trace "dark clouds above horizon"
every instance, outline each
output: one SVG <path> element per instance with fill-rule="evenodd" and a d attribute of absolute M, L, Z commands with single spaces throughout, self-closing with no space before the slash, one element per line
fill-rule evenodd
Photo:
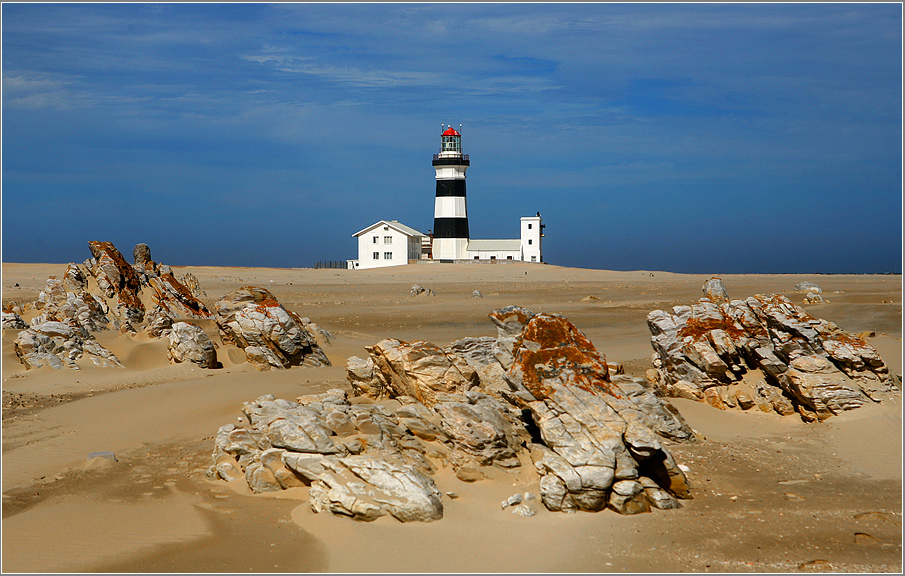
<path fill-rule="evenodd" d="M 519 216 L 541 212 L 546 223 L 545 260 L 557 265 L 626 270 L 645 269 L 697 273 L 794 272 L 902 272 L 902 7 L 898 4 L 765 4 L 2 4 L 3 261 L 61 263 L 86 259 L 88 240 L 111 240 L 129 257 L 136 242 L 149 243 L 154 259 L 169 264 L 297 267 L 356 257 L 353 233 L 380 219 L 395 219 L 426 232 L 432 225 L 435 179 L 430 156 L 438 150 L 441 123 L 463 124 L 463 146 L 473 161 L 468 173 L 469 220 L 473 238 L 517 237 Z"/>

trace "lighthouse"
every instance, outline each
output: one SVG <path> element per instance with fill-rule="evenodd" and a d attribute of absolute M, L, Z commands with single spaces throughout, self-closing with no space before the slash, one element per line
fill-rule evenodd
<path fill-rule="evenodd" d="M 449 124 L 441 135 L 441 145 L 439 154 L 433 154 L 433 163 L 436 173 L 436 191 L 432 252 L 434 260 L 457 260 L 466 258 L 469 235 L 466 202 L 466 171 L 469 165 L 469 156 L 462 153 L 461 134 Z"/>

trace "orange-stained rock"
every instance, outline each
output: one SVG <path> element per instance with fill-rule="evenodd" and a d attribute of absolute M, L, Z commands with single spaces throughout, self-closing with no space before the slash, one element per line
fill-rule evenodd
<path fill-rule="evenodd" d="M 245 286 L 223 296 L 215 305 L 217 323 L 224 342 L 234 344 L 245 351 L 248 359 L 257 369 L 286 368 L 293 366 L 329 366 L 330 362 L 316 341 L 305 328 L 297 314 L 286 310 L 268 290 L 259 287 Z"/>

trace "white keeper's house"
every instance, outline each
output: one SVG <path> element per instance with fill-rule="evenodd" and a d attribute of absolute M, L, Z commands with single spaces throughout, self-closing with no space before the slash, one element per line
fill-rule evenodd
<path fill-rule="evenodd" d="M 461 261 L 508 261 L 543 262 L 542 253 L 543 226 L 539 212 L 534 216 L 522 217 L 520 224 L 521 234 L 519 239 L 471 239 L 469 235 L 466 199 L 465 173 L 470 164 L 469 156 L 462 153 L 461 134 L 448 125 L 441 135 L 441 151 L 432 157 L 436 175 L 436 189 L 433 233 L 427 235 L 394 220 L 382 220 L 354 234 L 358 241 L 358 259 L 346 261 L 348 268 L 363 269 L 430 261 L 452 262 Z"/>

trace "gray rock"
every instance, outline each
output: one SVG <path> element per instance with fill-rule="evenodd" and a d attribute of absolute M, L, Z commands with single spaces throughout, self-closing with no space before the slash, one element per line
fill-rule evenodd
<path fill-rule="evenodd" d="M 428 406 L 436 404 L 438 394 L 462 392 L 478 384 L 477 374 L 463 359 L 454 354 L 447 353 L 433 344 L 423 341 L 409 343 L 394 339 L 387 339 L 366 348 L 373 368 L 371 381 L 366 382 L 355 372 L 349 372 L 349 379 L 357 389 L 375 398 L 409 396 Z M 351 367 L 364 375 L 368 369 L 356 360 Z"/>
<path fill-rule="evenodd" d="M 203 368 L 214 368 L 218 366 L 216 351 L 213 343 L 200 327 L 184 322 L 173 323 L 167 335 L 168 341 L 168 356 L 170 363 L 192 362 Z"/>
<path fill-rule="evenodd" d="M 363 456 L 349 456 L 344 458 L 326 457 L 319 462 L 320 471 L 314 472 L 311 467 L 305 470 L 313 479 L 309 492 L 310 504 L 313 511 L 345 515 L 361 521 L 371 521 L 388 513 L 401 522 L 421 521 L 425 522 L 442 519 L 443 509 L 440 493 L 431 479 L 409 466 L 398 466 L 387 461 Z"/>
<path fill-rule="evenodd" d="M 794 286 L 793 290 L 797 292 L 814 292 L 818 293 L 822 292 L 818 285 L 807 281 L 804 281 L 799 283 Z"/>
<path fill-rule="evenodd" d="M 513 363 L 507 372 L 507 379 L 514 388 L 524 388 L 536 400 L 527 404 L 546 447 L 535 447 L 531 455 L 541 475 L 541 499 L 547 508 L 553 510 L 575 509 L 597 511 L 606 506 L 608 493 L 614 481 L 636 479 L 642 473 L 662 479 L 664 488 L 681 497 L 689 497 L 685 476 L 647 425 L 642 406 L 634 404 L 610 379 L 606 363 L 586 337 L 564 318 L 540 313 L 530 319 L 521 335 Z"/>
<path fill-rule="evenodd" d="M 258 369 L 285 368 L 296 365 L 309 366 L 329 366 L 330 362 L 317 343 L 304 328 L 298 315 L 283 308 L 272 294 L 264 288 L 249 286 L 234 291 L 222 297 L 215 305 L 217 323 L 224 342 L 235 344 L 246 352 L 247 359 Z"/>
<path fill-rule="evenodd" d="M 720 304 L 729 301 L 728 293 L 724 284 L 719 277 L 713 276 L 704 283 L 702 289 L 704 296 L 714 303 Z"/>
<path fill-rule="evenodd" d="M 68 266 L 63 278 L 63 288 L 69 292 L 75 292 L 85 290 L 87 289 L 87 281 L 86 272 L 78 265 L 71 262 Z"/>
<path fill-rule="evenodd" d="M 149 264 L 153 265 L 151 258 L 151 254 L 149 246 L 143 243 L 138 243 L 133 250 L 133 258 L 134 266 L 143 270 L 150 268 Z"/>
<path fill-rule="evenodd" d="M 155 306 L 147 315 L 147 324 L 145 329 L 150 337 L 159 338 L 167 334 L 172 328 L 174 319 L 169 311 L 159 306 Z"/>
<path fill-rule="evenodd" d="M 12 312 L 3 311 L 0 315 L 2 318 L 2 329 L 23 329 L 28 327 L 19 314 Z"/>
<path fill-rule="evenodd" d="M 95 365 L 105 367 L 115 366 L 122 367 L 122 365 L 113 353 L 99 344 L 88 332 L 78 326 L 59 322 L 47 321 L 19 332 L 13 344 L 14 350 L 21 363 L 30 369 L 45 366 L 56 368 L 67 366 L 72 369 L 80 369 L 78 362 L 85 358 Z"/>
<path fill-rule="evenodd" d="M 651 343 L 655 353 L 657 375 L 652 380 L 658 383 L 659 388 L 670 395 L 707 402 L 721 409 L 751 409 L 755 404 L 763 408 L 770 406 L 782 415 L 797 411 L 810 418 L 823 418 L 840 410 L 857 408 L 868 398 L 878 401 L 898 395 L 887 368 L 875 350 L 864 341 L 824 320 L 816 319 L 781 295 L 757 295 L 743 300 L 733 300 L 719 304 L 706 300 L 687 306 L 675 306 L 671 314 L 658 309 L 648 315 Z M 737 385 L 750 370 L 759 370 L 766 380 L 754 394 L 730 394 L 727 387 Z M 819 369 L 820 374 L 789 368 L 797 359 L 822 358 L 831 364 Z M 778 388 L 776 392 L 767 391 L 770 386 Z"/>

